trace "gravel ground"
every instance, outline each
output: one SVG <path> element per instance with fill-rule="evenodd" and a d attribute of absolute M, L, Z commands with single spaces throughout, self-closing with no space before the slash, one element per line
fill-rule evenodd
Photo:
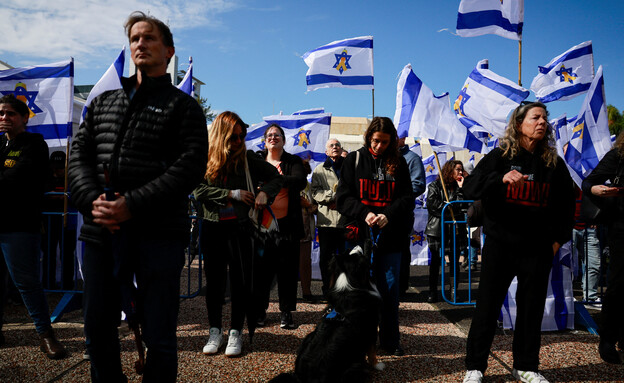
<path fill-rule="evenodd" d="M 178 328 L 179 362 L 178 381 L 183 382 L 265 382 L 279 373 L 293 370 L 298 345 L 320 319 L 324 305 L 300 303 L 293 319 L 300 326 L 295 330 L 284 330 L 279 327 L 279 310 L 274 296 L 269 309 L 266 327 L 257 330 L 252 346 L 245 331 L 242 357 L 229 359 L 221 353 L 213 356 L 202 355 L 201 350 L 208 337 L 207 315 L 203 296 L 194 298 L 182 300 Z M 461 382 L 464 374 L 464 359 L 466 335 L 472 308 L 451 306 L 445 303 L 429 304 L 424 302 L 425 295 L 422 291 L 424 268 L 412 267 L 412 287 L 400 306 L 400 316 L 402 343 L 406 353 L 403 357 L 381 356 L 380 360 L 386 364 L 386 369 L 374 375 L 374 382 Z M 59 323 L 55 324 L 55 331 L 70 353 L 69 357 L 60 361 L 50 361 L 39 351 L 37 335 L 23 306 L 8 305 L 5 310 L 5 324 L 3 330 L 7 344 L 0 349 L 0 382 L 89 382 L 89 362 L 83 359 L 84 343 L 80 310 L 65 314 Z M 601 361 L 597 353 L 598 337 L 580 330 L 543 334 L 541 353 L 541 373 L 552 382 L 624 382 L 624 366 L 609 365 Z M 515 382 L 510 372 L 512 363 L 511 350 L 512 337 L 509 332 L 499 331 L 494 340 L 485 382 Z M 137 356 L 133 338 L 123 326 L 120 330 L 124 368 L 130 382 L 139 382 L 141 377 L 132 370 Z M 229 328 L 229 304 L 224 311 L 224 329 Z M 51 307 L 61 298 L 57 294 L 50 294 Z M 196 278 L 191 278 L 191 290 L 198 289 Z M 320 292 L 319 282 L 314 281 L 313 292 Z M 183 286 L 187 286 L 187 277 L 183 275 Z"/>

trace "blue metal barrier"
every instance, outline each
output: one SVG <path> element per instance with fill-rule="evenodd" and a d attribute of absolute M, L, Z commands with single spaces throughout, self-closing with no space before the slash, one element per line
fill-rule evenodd
<path fill-rule="evenodd" d="M 448 203 L 443 207 L 441 215 L 441 243 L 439 256 L 441 257 L 441 287 L 442 298 L 448 303 L 455 305 L 460 305 L 471 306 L 477 304 L 472 299 L 472 270 L 468 266 L 468 300 L 465 302 L 457 302 L 458 281 L 459 271 L 457 267 L 459 254 L 457 253 L 459 249 L 457 235 L 457 229 L 458 225 L 465 225 L 467 230 L 466 247 L 465 253 L 469 263 L 472 258 L 472 251 L 469 238 L 470 228 L 468 224 L 466 215 L 462 213 L 463 217 L 455 217 L 455 221 L 446 221 L 445 218 L 446 209 L 452 205 L 460 203 L 467 204 L 473 203 L 473 200 L 461 200 L 457 201 L 452 201 Z M 452 277 L 453 289 L 454 293 L 451 300 L 446 297 L 445 284 L 445 255 L 446 241 L 444 228 L 447 224 L 451 226 L 452 230 L 450 232 L 452 233 L 451 244 L 452 254 L 449 254 L 450 267 L 449 267 Z"/>
<path fill-rule="evenodd" d="M 43 212 L 43 223 L 46 230 L 42 240 L 42 282 L 45 292 L 54 293 L 62 293 L 63 297 L 55 307 L 51 315 L 51 322 L 58 322 L 63 314 L 81 308 L 82 295 L 82 277 L 80 271 L 80 263 L 77 256 L 76 246 L 81 243 L 76 239 L 76 228 L 70 229 L 64 227 L 65 217 L 77 218 L 78 212 Z M 183 271 L 186 275 L 187 284 L 185 293 L 180 294 L 181 300 L 195 297 L 199 294 L 202 287 L 202 259 L 199 251 L 197 252 L 199 264 L 196 277 L 192 276 L 194 271 L 192 265 L 194 259 L 193 248 L 194 234 L 190 232 L 189 243 L 187 250 L 187 259 Z M 201 244 L 201 219 L 189 213 L 189 219 L 196 222 L 198 230 L 198 249 Z M 49 192 L 45 196 L 66 195 L 68 199 L 71 193 Z M 68 266 L 73 266 L 71 274 L 65 271 Z M 57 249 L 60 253 L 60 261 L 57 265 L 57 261 Z M 68 263 L 66 257 L 72 257 L 72 264 Z M 60 270 L 60 277 L 57 281 L 57 275 Z M 196 289 L 192 284 L 196 280 Z M 68 277 L 72 281 L 67 281 Z M 66 247 L 70 246 L 71 250 Z"/>

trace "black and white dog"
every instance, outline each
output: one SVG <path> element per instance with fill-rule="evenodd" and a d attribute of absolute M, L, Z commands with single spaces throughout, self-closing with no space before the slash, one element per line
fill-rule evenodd
<path fill-rule="evenodd" d="M 371 282 L 370 271 L 371 245 L 367 243 L 364 250 L 358 245 L 350 251 L 335 256 L 331 267 L 333 278 L 333 286 L 328 295 L 328 311 L 312 333 L 306 336 L 298 351 L 294 374 L 281 374 L 270 382 L 299 382 L 303 383 L 322 382 L 356 382 L 360 383 L 370 381 L 373 369 L 382 370 L 384 365 L 376 361 L 376 349 L 377 331 L 380 319 L 381 297 L 375 285 Z"/>

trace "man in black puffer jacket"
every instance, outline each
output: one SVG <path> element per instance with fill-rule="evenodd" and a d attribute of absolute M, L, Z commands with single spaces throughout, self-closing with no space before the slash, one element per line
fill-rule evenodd
<path fill-rule="evenodd" d="M 173 86 L 165 69 L 175 51 L 170 29 L 158 19 L 135 11 L 125 24 L 130 43 L 131 57 L 138 70 L 135 76 L 122 80 L 123 89 L 108 91 L 95 98 L 89 106 L 84 120 L 72 144 L 69 172 L 73 201 L 84 216 L 81 238 L 85 243 L 83 271 L 85 281 L 84 294 L 84 311 L 86 342 L 91 361 L 91 375 L 94 382 L 126 382 L 121 368 L 117 328 L 122 306 L 130 319 L 140 323 L 148 351 L 143 382 L 175 382 L 177 374 L 177 351 L 176 330 L 179 305 L 179 282 L 190 223 L 187 214 L 187 196 L 202 178 L 205 171 L 207 154 L 207 130 L 203 112 L 196 101 Z M 137 291 L 132 291 L 132 275 L 136 275 Z"/>

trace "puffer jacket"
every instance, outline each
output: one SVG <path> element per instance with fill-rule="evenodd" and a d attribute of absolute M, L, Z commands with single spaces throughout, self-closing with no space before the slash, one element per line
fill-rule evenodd
<path fill-rule="evenodd" d="M 107 184 L 104 172 L 104 165 L 108 166 L 110 174 L 110 188 L 124 196 L 132 217 L 127 223 L 150 235 L 185 238 L 188 232 L 188 195 L 201 180 L 205 171 L 207 154 L 207 131 L 205 118 L 197 101 L 171 85 L 169 74 L 152 79 L 143 74 L 143 81 L 131 100 L 128 95 L 136 84 L 136 76 L 122 79 L 123 89 L 108 91 L 95 98 L 89 106 L 84 121 L 81 125 L 72 144 L 69 166 L 69 176 L 73 202 L 84 216 L 80 239 L 87 241 L 98 242 L 102 240 L 105 229 L 93 223 L 91 212 L 92 202 L 103 192 Z"/>

